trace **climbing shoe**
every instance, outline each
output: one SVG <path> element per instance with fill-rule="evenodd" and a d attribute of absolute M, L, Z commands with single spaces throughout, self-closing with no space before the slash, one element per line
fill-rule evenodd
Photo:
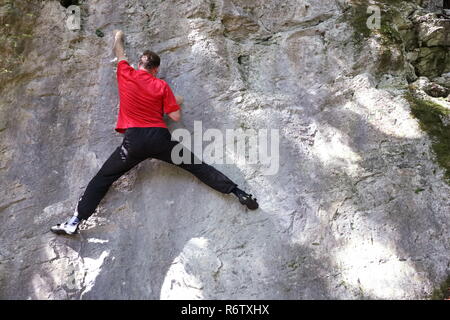
<path fill-rule="evenodd" d="M 238 198 L 241 204 L 246 205 L 248 209 L 252 210 L 256 210 L 259 206 L 256 198 L 253 198 L 251 194 L 248 194 L 242 190 L 236 187 L 232 190 L 232 193 L 236 195 Z"/>
<path fill-rule="evenodd" d="M 247 206 L 248 209 L 252 210 L 256 210 L 259 206 L 256 198 L 252 198 L 252 195 L 250 194 L 245 194 L 247 195 L 240 196 L 239 199 L 240 203 Z"/>
<path fill-rule="evenodd" d="M 72 218 L 64 223 L 55 225 L 51 227 L 51 231 L 57 234 L 64 234 L 71 235 L 76 234 L 81 221 L 77 218 L 76 217 L 72 217 Z"/>

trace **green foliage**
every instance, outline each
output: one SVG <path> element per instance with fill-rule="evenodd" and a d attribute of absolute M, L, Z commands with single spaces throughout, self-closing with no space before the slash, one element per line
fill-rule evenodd
<path fill-rule="evenodd" d="M 385 19 L 384 21 L 382 18 L 382 22 L 380 30 L 379 29 L 381 36 L 382 34 L 383 43 L 388 44 L 401 44 L 403 41 L 400 33 L 392 25 L 389 21 Z"/>
<path fill-rule="evenodd" d="M 443 107 L 436 103 L 418 98 L 411 93 L 413 92 L 409 92 L 404 96 L 410 104 L 412 114 L 418 119 L 421 129 L 427 133 L 432 138 L 432 147 L 439 164 L 445 171 L 446 182 L 450 184 L 450 125 L 445 123 L 442 119 L 450 117 L 450 110 Z"/>
<path fill-rule="evenodd" d="M 366 11 L 371 4 L 366 0 L 358 0 L 353 2 L 349 10 L 344 15 L 351 25 L 354 31 L 353 35 L 354 43 L 357 44 L 362 45 L 366 39 L 375 34 L 381 35 L 383 45 L 384 44 L 401 44 L 403 40 L 398 30 L 394 26 L 394 20 L 401 15 L 398 7 L 400 6 L 403 1 L 399 0 L 383 1 L 378 1 L 374 4 L 379 6 L 381 10 L 381 25 L 380 29 L 368 29 L 367 22 L 371 14 Z"/>
<path fill-rule="evenodd" d="M 370 16 L 367 12 L 368 5 L 369 5 L 368 1 L 356 1 L 344 15 L 346 19 L 350 24 L 354 30 L 353 35 L 353 39 L 354 43 L 358 45 L 362 45 L 364 41 L 371 36 L 372 30 L 367 27 L 367 21 Z"/>
<path fill-rule="evenodd" d="M 95 29 L 97 30 L 95 32 L 98 37 L 104 37 L 104 33 L 99 29 Z"/>
<path fill-rule="evenodd" d="M 292 261 L 288 263 L 287 266 L 290 269 L 295 270 L 301 265 L 296 261 Z"/>
<path fill-rule="evenodd" d="M 447 278 L 438 288 L 434 289 L 433 294 L 432 292 L 431 299 L 434 300 L 440 300 L 449 299 L 450 297 L 450 274 Z"/>
<path fill-rule="evenodd" d="M 416 195 L 417 194 L 421 192 L 426 190 L 422 188 L 417 188 L 415 191 Z"/>

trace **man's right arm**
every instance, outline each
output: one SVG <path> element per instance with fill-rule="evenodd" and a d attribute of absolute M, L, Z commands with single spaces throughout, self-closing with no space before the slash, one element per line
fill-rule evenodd
<path fill-rule="evenodd" d="M 178 96 L 176 97 L 173 93 L 170 87 L 166 82 L 165 84 L 166 86 L 163 98 L 163 110 L 166 115 L 172 120 L 177 122 L 181 120 L 181 109 L 180 105 L 183 101 L 184 99 L 183 98 Z"/>
<path fill-rule="evenodd" d="M 181 120 L 181 110 L 179 110 L 169 113 L 168 112 L 168 116 L 174 121 L 177 122 Z"/>
<path fill-rule="evenodd" d="M 181 120 L 181 109 L 176 111 L 175 111 L 168 114 L 168 115 L 172 120 L 177 122 Z M 182 104 L 184 100 L 183 97 L 179 96 L 175 96 L 176 102 L 179 106 L 180 105 Z"/>

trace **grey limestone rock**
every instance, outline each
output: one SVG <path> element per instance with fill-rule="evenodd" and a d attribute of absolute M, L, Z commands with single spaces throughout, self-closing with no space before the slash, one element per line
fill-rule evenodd
<path fill-rule="evenodd" d="M 3 1 L 1 7 L 2 54 L 0 88 L 0 299 L 425 299 L 449 275 L 450 251 L 450 188 L 445 179 L 445 170 L 435 159 L 431 138 L 421 127 L 404 96 L 415 70 L 408 62 L 406 49 L 397 43 L 386 45 L 375 30 L 358 45 L 354 37 L 357 26 L 346 13 L 355 5 L 352 1 L 308 0 L 219 0 L 175 1 L 113 0 L 79 1 L 81 28 L 69 30 L 66 24 L 68 13 L 58 0 L 48 1 Z M 260 200 L 260 210 L 247 212 L 232 195 L 219 194 L 178 168 L 150 159 L 116 182 L 94 215 L 74 238 L 50 234 L 49 227 L 71 215 L 84 188 L 113 150 L 121 143 L 121 135 L 113 131 L 116 119 L 118 97 L 111 46 L 113 28 L 125 31 L 128 59 L 135 64 L 139 53 L 148 48 L 162 56 L 161 75 L 178 95 L 184 96 L 183 121 L 168 127 L 193 130 L 195 121 L 202 121 L 203 128 L 230 129 L 236 128 L 279 129 L 280 170 L 274 175 L 263 175 L 264 165 L 235 163 L 215 166 Z M 448 59 L 433 60 L 433 48 L 416 46 L 419 71 L 437 78 L 450 68 Z M 445 45 L 441 33 L 420 32 L 425 43 Z M 370 1 L 385 8 L 387 1 Z M 105 36 L 98 37 L 95 30 L 101 30 Z"/>

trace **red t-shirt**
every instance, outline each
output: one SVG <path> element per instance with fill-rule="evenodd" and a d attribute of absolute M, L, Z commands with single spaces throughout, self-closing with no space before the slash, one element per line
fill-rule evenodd
<path fill-rule="evenodd" d="M 120 103 L 118 118 L 115 130 L 123 134 L 127 128 L 134 127 L 161 127 L 168 128 L 163 119 L 163 114 L 171 113 L 180 109 L 180 108 L 170 87 L 165 81 L 157 78 L 151 74 L 143 70 L 136 70 L 125 60 L 121 60 L 117 66 L 117 75 Z"/>

